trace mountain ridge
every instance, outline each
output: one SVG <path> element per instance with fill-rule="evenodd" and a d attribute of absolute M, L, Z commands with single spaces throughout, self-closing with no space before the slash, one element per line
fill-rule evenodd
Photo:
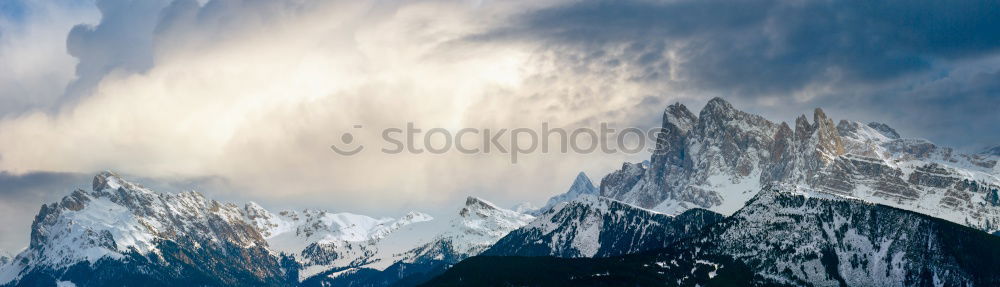
<path fill-rule="evenodd" d="M 606 257 L 640 252 L 665 247 L 679 240 L 696 234 L 703 228 L 721 221 L 723 217 L 716 213 L 702 209 L 692 209 L 674 217 L 639 208 L 611 199 L 589 195 L 585 195 L 571 201 L 562 203 L 540 215 L 533 221 L 527 225 L 509 233 L 482 254 L 488 256 L 546 256 L 569 257 Z"/>
<path fill-rule="evenodd" d="M 728 215 L 740 208 L 762 187 L 774 183 L 806 185 L 822 192 L 867 200 L 936 216 L 991 232 L 1000 230 L 1000 206 L 992 200 L 1000 189 L 1000 168 L 995 157 L 985 154 L 962 154 L 923 140 L 901 138 L 895 130 L 885 124 L 875 123 L 865 124 L 844 120 L 836 124 L 821 108 L 814 109 L 812 120 L 803 115 L 796 118 L 794 128 L 786 123 L 777 124 L 759 116 L 740 111 L 721 98 L 714 98 L 696 115 L 680 104 L 669 105 L 664 113 L 662 129 L 656 140 L 657 144 L 648 164 L 625 163 L 622 168 L 607 175 L 601 181 L 599 194 L 635 205 L 671 214 L 677 214 L 691 208 L 704 208 Z"/>
<path fill-rule="evenodd" d="M 697 236 L 688 238 L 666 248 L 620 256 L 599 258 L 513 257 L 478 256 L 461 262 L 424 286 L 451 286 L 484 285 L 495 286 L 536 284 L 601 286 L 611 284 L 650 286 L 952 286 L 993 286 L 1000 282 L 1000 238 L 966 226 L 907 210 L 828 194 L 794 186 L 769 186 L 762 190 L 743 208 L 719 223 L 708 227 Z"/>

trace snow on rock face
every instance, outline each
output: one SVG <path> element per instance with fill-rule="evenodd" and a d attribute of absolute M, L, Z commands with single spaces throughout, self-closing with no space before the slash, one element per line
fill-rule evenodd
<path fill-rule="evenodd" d="M 547 256 L 570 257 L 603 257 L 630 254 L 653 249 L 666 247 L 677 241 L 695 234 L 704 227 L 723 220 L 723 216 L 703 209 L 693 209 L 675 217 L 643 209 L 610 199 L 591 195 L 584 195 L 572 201 L 562 203 L 544 213 L 527 225 L 512 232 L 500 240 L 483 254 L 495 256 Z"/>
<path fill-rule="evenodd" d="M 323 273 L 303 281 L 306 286 L 337 286 L 341 285 L 364 286 L 391 286 L 397 281 L 410 276 L 426 276 L 428 272 L 444 269 L 462 260 L 480 253 L 494 244 L 497 240 L 534 219 L 531 215 L 501 208 L 487 201 L 474 197 L 468 197 L 463 207 L 441 226 L 424 241 L 411 234 L 404 240 L 416 247 L 403 249 L 399 252 L 388 252 L 381 250 L 374 255 L 370 263 L 343 270 Z M 395 237 L 387 240 L 399 239 Z"/>
<path fill-rule="evenodd" d="M 739 261 L 761 278 L 784 284 L 826 286 L 889 286 L 910 285 L 967 286 L 974 285 L 991 286 L 996 284 L 997 265 L 981 263 L 995 262 L 996 258 L 970 258 L 967 252 L 1000 244 L 999 239 L 979 231 L 920 214 L 857 200 L 840 197 L 806 187 L 785 186 L 763 189 L 747 206 L 717 225 L 711 227 L 698 237 L 679 244 L 662 256 L 660 266 L 688 273 L 698 262 Z M 990 250 L 979 257 L 989 257 L 997 252 Z M 724 269 L 733 264 L 723 264 Z"/>
<path fill-rule="evenodd" d="M 728 215 L 739 209 L 763 187 L 773 183 L 805 185 L 821 192 L 860 199 L 927 214 L 988 231 L 1000 230 L 1000 165 L 997 157 L 984 153 L 967 155 L 920 140 L 900 138 L 899 134 L 889 126 L 879 123 L 863 124 L 843 120 L 836 124 L 820 109 L 815 110 L 811 121 L 804 115 L 796 119 L 794 127 L 784 123 L 777 124 L 761 117 L 740 111 L 724 100 L 717 98 L 710 101 L 696 117 L 681 104 L 670 105 L 664 114 L 663 128 L 657 139 L 657 145 L 649 164 L 628 164 L 603 178 L 600 185 L 600 195 L 670 214 L 678 214 L 690 208 L 705 208 Z"/>
<path fill-rule="evenodd" d="M 901 138 L 897 131 L 884 123 L 872 122 L 867 124 L 867 126 L 877 131 L 887 138 L 892 139 L 897 139 Z"/>
<path fill-rule="evenodd" d="M 465 258 L 476 255 L 493 245 L 496 241 L 510 232 L 527 224 L 535 218 L 532 216 L 501 208 L 487 201 L 474 197 L 468 197 L 464 207 L 449 222 L 450 226 L 430 242 L 407 252 L 404 256 L 403 262 L 408 263 L 436 260 L 445 261 L 453 264 Z"/>
<path fill-rule="evenodd" d="M 377 218 L 349 213 L 333 213 L 320 210 L 282 211 L 276 214 L 270 212 L 252 202 L 243 207 L 247 220 L 255 226 L 265 238 L 272 253 L 290 256 L 300 265 L 299 281 L 334 268 L 361 266 L 384 259 L 379 257 L 381 241 L 395 231 L 407 225 L 433 220 L 432 216 L 418 212 L 411 212 L 400 218 Z"/>
<path fill-rule="evenodd" d="M 80 261 L 94 262 L 104 257 L 121 258 L 125 252 L 135 252 L 141 254 L 156 252 L 156 243 L 161 240 L 188 241 L 202 245 L 228 243 L 246 247 L 267 246 L 262 237 L 243 221 L 243 216 L 237 206 L 206 199 L 198 192 L 185 192 L 177 194 L 156 193 L 139 185 L 128 182 L 111 172 L 103 172 L 95 177 L 92 191 L 77 190 L 57 203 L 43 205 L 33 224 L 29 252 L 35 253 L 32 257 L 33 264 L 53 267 L 62 266 Z"/>
<path fill-rule="evenodd" d="M 299 212 L 287 211 L 275 214 L 252 202 L 243 206 L 211 200 L 194 191 L 174 194 L 156 192 L 126 180 L 111 172 L 103 172 L 94 177 L 92 191 L 76 190 L 57 203 L 43 205 L 33 223 L 29 248 L 7 264 L 0 264 L 0 285 L 15 282 L 22 276 L 39 272 L 60 274 L 64 270 L 81 262 L 91 266 L 114 264 L 105 262 L 110 260 L 127 264 L 139 258 L 164 281 L 187 271 L 176 269 L 189 264 L 207 265 L 211 272 L 232 272 L 225 274 L 212 274 L 224 282 L 231 277 L 248 282 L 244 272 L 261 277 L 259 284 L 268 285 L 284 278 L 289 268 L 301 269 L 299 275 L 366 262 L 377 250 L 377 242 L 403 226 L 433 219 L 428 215 L 414 211 L 400 218 L 374 218 L 362 215 L 311 210 Z M 238 259 L 254 261 L 249 264 L 226 264 L 224 268 L 210 266 L 219 262 Z M 277 266 L 285 255 L 295 260 L 297 266 Z M 230 254 L 235 250 L 243 250 L 237 255 Z"/>
<path fill-rule="evenodd" d="M 332 213 L 318 210 L 284 211 L 274 214 L 259 210 L 255 204 L 247 204 L 248 219 L 253 221 L 265 236 L 271 250 L 276 253 L 282 253 L 295 259 L 304 268 L 299 271 L 300 280 L 335 267 L 351 267 L 363 265 L 376 260 L 375 256 L 379 251 L 379 242 L 393 232 L 404 226 L 434 219 L 429 215 L 417 212 L 411 212 L 398 219 L 390 218 L 376 218 L 348 213 Z"/>
<path fill-rule="evenodd" d="M 12 255 L 6 251 L 4 250 L 0 250 L 0 266 L 5 265 L 10 262 L 11 262 L 12 258 Z"/>
<path fill-rule="evenodd" d="M 38 276 L 79 276 L 77 268 L 66 274 L 65 270 L 82 262 L 90 266 L 100 264 L 104 266 L 115 265 L 107 260 L 117 261 L 121 264 L 141 264 L 148 276 L 162 280 L 170 280 L 170 276 L 194 271 L 171 260 L 186 260 L 187 264 L 202 265 L 229 259 L 213 257 L 235 250 L 241 250 L 243 257 L 254 262 L 246 265 L 233 265 L 211 270 L 220 282 L 230 282 L 252 273 L 255 281 L 266 285 L 278 281 L 283 276 L 276 259 L 267 255 L 266 249 L 267 244 L 255 228 L 244 220 L 244 215 L 236 205 L 209 200 L 196 192 L 184 192 L 176 194 L 157 193 L 137 184 L 126 181 L 112 172 L 103 172 L 94 177 L 92 191 L 76 190 L 57 203 L 43 205 L 33 223 L 29 247 L 17 256 L 13 263 L 6 265 L 0 274 L 15 275 L 2 277 L 8 283 L 30 275 L 34 278 Z M 110 272 L 108 277 L 117 278 L 127 272 L 137 272 L 138 265 L 133 270 Z M 167 250 L 162 250 L 163 243 L 171 247 Z"/>

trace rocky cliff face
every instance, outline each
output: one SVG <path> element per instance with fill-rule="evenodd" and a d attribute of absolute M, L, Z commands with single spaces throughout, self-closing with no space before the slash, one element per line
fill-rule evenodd
<path fill-rule="evenodd" d="M 857 198 L 923 213 L 990 231 L 1000 229 L 1000 208 L 990 200 L 1000 187 L 1000 171 L 997 167 L 997 157 L 986 153 L 971 155 L 961 154 L 926 141 L 901 138 L 897 132 L 885 124 L 842 121 L 836 124 L 820 109 L 815 110 L 811 121 L 803 115 L 796 119 L 794 127 L 740 111 L 724 100 L 717 98 L 710 101 L 696 117 L 681 104 L 670 105 L 664 113 L 662 130 L 657 140 L 657 147 L 648 164 L 625 164 L 622 169 L 606 176 L 600 186 L 601 195 L 674 215 L 691 208 L 705 208 L 724 214 L 731 214 L 744 205 L 761 187 L 774 183 L 804 185 L 826 193 Z"/>
<path fill-rule="evenodd" d="M 572 201 L 561 204 L 542 214 L 528 225 L 513 231 L 501 239 L 482 255 L 491 256 L 546 256 L 569 257 L 603 257 L 629 254 L 666 247 L 678 241 L 696 234 L 705 227 L 720 221 L 724 218 L 716 213 L 702 209 L 691 209 L 675 217 L 646 210 L 607 198 L 592 196 L 584 196 Z"/>

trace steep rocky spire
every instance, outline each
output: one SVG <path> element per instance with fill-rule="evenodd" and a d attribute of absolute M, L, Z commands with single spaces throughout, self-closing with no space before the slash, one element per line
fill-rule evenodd
<path fill-rule="evenodd" d="M 575 179 L 568 192 L 566 193 L 573 194 L 577 193 L 582 194 L 596 194 L 598 190 L 594 186 L 591 180 L 584 172 L 580 172 Z"/>
<path fill-rule="evenodd" d="M 818 138 L 816 150 L 824 154 L 823 160 L 826 161 L 832 160 L 833 157 L 841 155 L 844 153 L 843 143 L 835 124 L 832 120 L 827 117 L 821 108 L 816 108 L 814 112 L 814 129 Z"/>
<path fill-rule="evenodd" d="M 806 141 L 810 136 L 812 134 L 813 128 L 809 122 L 806 116 L 803 114 L 796 118 L 795 123 L 794 137 L 799 141 L 802 142 Z"/>

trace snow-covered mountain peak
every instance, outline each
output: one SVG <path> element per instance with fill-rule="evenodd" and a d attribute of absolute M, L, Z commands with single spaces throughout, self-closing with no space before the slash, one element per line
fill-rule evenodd
<path fill-rule="evenodd" d="M 584 172 L 580 172 L 574 180 L 566 192 L 553 196 L 547 201 L 546 205 L 539 209 L 531 211 L 531 214 L 536 215 L 545 212 L 560 203 L 570 201 L 584 195 L 598 195 L 600 192 L 598 188 L 594 186 L 592 181 L 590 179 Z"/>
<path fill-rule="evenodd" d="M 138 184 L 125 180 L 117 174 L 111 171 L 104 171 L 97 174 L 93 179 L 92 186 L 93 191 L 116 190 L 122 188 L 129 191 L 138 192 L 149 192 L 151 191 Z"/>
<path fill-rule="evenodd" d="M 877 122 L 870 122 L 866 125 L 879 132 L 886 137 L 890 139 L 897 139 L 901 138 L 900 134 L 894 129 L 888 125 L 883 123 Z"/>
<path fill-rule="evenodd" d="M 463 217 L 470 216 L 478 212 L 491 212 L 502 209 L 494 204 L 485 200 L 476 197 L 470 196 L 466 199 L 464 208 L 458 213 Z"/>
<path fill-rule="evenodd" d="M 479 236 L 494 237 L 498 238 L 513 229 L 521 226 L 525 224 L 533 218 L 533 216 L 498 207 L 492 203 L 479 198 L 469 196 L 467 199 L 465 206 L 460 210 L 457 217 L 452 219 L 452 224 L 464 233 L 471 234 Z"/>
<path fill-rule="evenodd" d="M 525 225 L 534 220 L 533 216 L 498 207 L 490 202 L 474 197 L 468 197 L 465 205 L 454 217 L 449 220 L 449 226 L 441 233 L 436 236 L 428 243 L 409 251 L 402 255 L 402 262 L 408 263 L 432 261 L 441 261 L 456 262 L 462 259 L 479 254 L 509 232 Z"/>
<path fill-rule="evenodd" d="M 235 205 L 210 200 L 195 192 L 187 192 L 175 194 L 156 192 L 126 180 L 112 172 L 103 172 L 94 177 L 92 191 L 77 189 L 57 203 L 44 204 L 33 221 L 29 248 L 18 255 L 15 265 L 9 265 L 7 270 L 16 270 L 16 274 L 26 274 L 34 272 L 60 272 L 81 262 L 92 264 L 109 260 L 147 260 L 144 262 L 161 262 L 164 258 L 174 256 L 180 247 L 210 253 L 241 249 L 249 256 L 256 256 L 262 253 L 267 244 L 253 226 L 245 222 L 243 212 Z M 263 268 L 274 261 L 261 261 L 252 268 Z M 165 251 L 161 248 L 165 244 L 172 247 Z M 274 275 L 262 270 L 261 276 Z"/>
<path fill-rule="evenodd" d="M 583 172 L 579 172 L 573 182 L 568 192 L 569 193 L 587 194 L 594 193 L 596 189 L 589 177 Z"/>
<path fill-rule="evenodd" d="M 859 122 L 846 120 L 842 120 L 837 124 L 838 133 L 843 137 L 847 139 L 865 143 L 880 143 L 899 138 L 897 133 L 885 124 L 875 123 L 864 124 Z"/>

